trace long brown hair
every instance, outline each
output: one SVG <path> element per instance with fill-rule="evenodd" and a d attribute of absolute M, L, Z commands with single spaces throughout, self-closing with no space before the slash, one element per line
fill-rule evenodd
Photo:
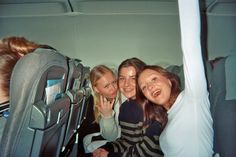
<path fill-rule="evenodd" d="M 165 108 L 160 105 L 152 103 L 146 98 L 142 92 L 142 91 L 138 85 L 137 87 L 137 93 L 139 100 L 139 101 L 142 105 L 144 112 L 144 117 L 145 125 L 148 126 L 152 121 L 157 120 L 161 123 L 162 127 L 164 128 L 168 120 L 167 117 L 167 112 Z M 177 97 L 181 91 L 180 84 L 180 80 L 178 76 L 173 73 L 168 72 L 167 70 L 159 66 L 155 65 L 146 65 L 140 71 L 137 76 L 138 79 L 140 75 L 144 70 L 149 69 L 153 70 L 159 73 L 163 76 L 170 80 L 172 84 L 171 91 L 171 95 L 169 101 L 169 102 L 172 106 Z"/>

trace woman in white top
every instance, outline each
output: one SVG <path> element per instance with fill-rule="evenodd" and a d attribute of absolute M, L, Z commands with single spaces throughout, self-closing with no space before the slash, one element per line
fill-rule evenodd
<path fill-rule="evenodd" d="M 160 144 L 165 157 L 211 157 L 213 153 L 213 139 L 212 118 L 210 112 L 210 104 L 209 104 L 207 87 L 204 69 L 200 41 L 200 21 L 199 4 L 198 0 L 178 0 L 179 8 L 182 45 L 185 86 L 184 90 L 180 92 L 178 80 L 173 74 L 158 66 L 146 66 L 140 74 L 138 78 L 138 84 L 144 95 L 149 101 L 157 105 L 161 105 L 166 109 L 168 116 L 168 121 L 160 137 Z"/>

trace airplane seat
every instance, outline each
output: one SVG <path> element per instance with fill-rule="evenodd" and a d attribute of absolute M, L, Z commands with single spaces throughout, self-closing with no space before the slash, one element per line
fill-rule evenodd
<path fill-rule="evenodd" d="M 236 54 L 233 55 L 230 55 L 224 58 L 221 58 L 214 63 L 213 62 L 213 67 L 211 80 L 210 95 L 210 100 L 212 108 L 213 125 L 214 133 L 214 151 L 220 155 L 220 157 L 236 157 L 236 136 L 235 132 L 236 128 L 236 68 L 235 70 L 236 64 Z"/>
<path fill-rule="evenodd" d="M 93 98 L 89 75 L 90 73 L 90 67 L 85 66 L 83 69 L 83 74 L 82 78 L 81 87 L 83 89 L 84 93 L 81 112 L 80 111 L 80 116 L 78 126 L 78 156 L 84 156 L 85 154 L 83 144 L 83 139 L 86 135 L 94 132 L 99 131 L 99 126 L 96 122 L 95 124 L 94 122 L 93 105 L 94 100 Z"/>
<path fill-rule="evenodd" d="M 167 67 L 166 66 L 166 70 L 175 74 L 180 78 L 181 88 L 182 91 L 184 88 L 184 76 L 183 65 L 171 65 Z M 211 75 L 212 72 L 212 69 L 210 63 L 211 62 L 205 62 L 206 77 L 208 84 L 209 87 L 210 85 L 212 73 Z"/>
<path fill-rule="evenodd" d="M 175 74 L 180 78 L 181 90 L 185 89 L 184 88 L 184 78 L 183 65 L 177 66 L 179 65 L 171 65 L 167 67 L 166 70 Z"/>
<path fill-rule="evenodd" d="M 79 142 L 79 138 L 81 131 L 80 127 L 81 125 L 87 117 L 87 113 L 88 107 L 91 101 L 90 96 L 91 98 L 91 88 L 89 85 L 89 78 L 90 68 L 83 65 L 80 60 L 75 59 L 71 59 L 69 62 L 69 71 L 75 71 L 73 72 L 69 72 L 68 80 L 67 93 L 71 99 L 70 117 L 68 122 L 67 129 L 68 130 L 65 136 L 65 139 L 62 152 L 59 156 L 68 157 L 77 157 L 81 147 Z"/>
<path fill-rule="evenodd" d="M 205 66 L 204 64 L 205 68 L 205 72 L 207 81 L 208 90 L 209 92 L 210 85 L 211 87 L 212 73 L 212 68 L 211 61 L 205 61 Z"/>
<path fill-rule="evenodd" d="M 92 90 L 90 86 L 89 74 L 90 72 L 90 67 L 85 66 L 83 69 L 82 79 L 81 86 L 82 91 L 83 89 L 84 96 L 83 94 L 82 106 L 80 111 L 80 115 L 79 119 L 78 128 L 79 129 L 82 124 L 87 117 L 88 106 L 91 102 Z"/>
<path fill-rule="evenodd" d="M 33 157 L 46 156 L 57 157 L 60 153 L 68 119 L 70 103 L 69 97 L 65 94 L 68 69 L 66 58 L 57 51 L 50 49 L 43 49 L 39 48 L 32 53 L 26 55 L 19 60 L 15 66 L 11 77 L 10 86 L 10 114 L 7 120 L 0 145 L 0 157 Z"/>
<path fill-rule="evenodd" d="M 80 111 L 82 107 L 82 102 L 84 94 L 83 90 L 81 88 L 82 74 L 83 70 L 83 66 L 80 62 L 82 61 L 76 59 L 72 59 L 68 58 L 68 62 L 69 68 L 68 78 L 66 90 L 66 94 L 70 97 L 71 106 L 70 104 L 70 111 L 69 118 L 67 124 L 64 142 L 63 143 L 62 154 L 61 152 L 60 156 L 74 156 L 71 154 L 77 154 L 75 149 L 74 148 L 75 143 L 76 139 L 76 133 L 80 115 Z"/>

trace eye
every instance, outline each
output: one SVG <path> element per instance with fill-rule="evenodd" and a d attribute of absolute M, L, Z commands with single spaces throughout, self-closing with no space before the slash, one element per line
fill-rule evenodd
<path fill-rule="evenodd" d="M 157 81 L 157 77 L 153 77 L 151 80 L 152 82 L 156 82 Z"/>
<path fill-rule="evenodd" d="M 124 81 L 125 80 L 124 77 L 119 77 L 119 81 Z"/>
<path fill-rule="evenodd" d="M 115 80 L 111 83 L 113 84 L 117 84 L 117 80 Z"/>
<path fill-rule="evenodd" d="M 109 89 L 110 84 L 108 84 L 103 87 L 107 89 L 108 87 Z"/>
<path fill-rule="evenodd" d="M 141 89 L 143 92 L 148 88 L 146 86 L 142 86 Z"/>
<path fill-rule="evenodd" d="M 125 82 L 125 78 L 123 77 L 119 77 L 119 82 L 121 83 Z"/>
<path fill-rule="evenodd" d="M 131 77 L 132 80 L 136 80 L 136 77 L 134 76 Z"/>

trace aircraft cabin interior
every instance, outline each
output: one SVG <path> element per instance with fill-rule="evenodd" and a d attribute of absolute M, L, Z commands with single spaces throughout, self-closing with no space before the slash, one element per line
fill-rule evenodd
<path fill-rule="evenodd" d="M 119 64 L 127 58 L 136 57 L 151 65 L 159 65 L 180 77 L 181 89 L 184 89 L 184 75 L 179 14 L 178 0 L 0 0 L 0 39 L 12 36 L 24 37 L 34 42 L 48 45 L 53 48 L 38 48 L 33 53 L 23 56 L 17 63 L 12 73 L 10 85 L 10 115 L 0 139 L 0 157 L 35 157 L 39 156 L 62 157 L 84 157 L 83 137 L 94 130 L 99 130 L 99 126 L 94 124 L 93 107 L 94 103 L 93 93 L 91 88 L 89 74 L 92 68 L 101 64 L 107 65 L 117 72 Z M 201 17 L 201 45 L 210 103 L 210 110 L 213 121 L 214 138 L 213 147 L 215 154 L 221 157 L 236 157 L 236 151 L 236 41 L 236 0 L 199 0 L 199 5 Z"/>

